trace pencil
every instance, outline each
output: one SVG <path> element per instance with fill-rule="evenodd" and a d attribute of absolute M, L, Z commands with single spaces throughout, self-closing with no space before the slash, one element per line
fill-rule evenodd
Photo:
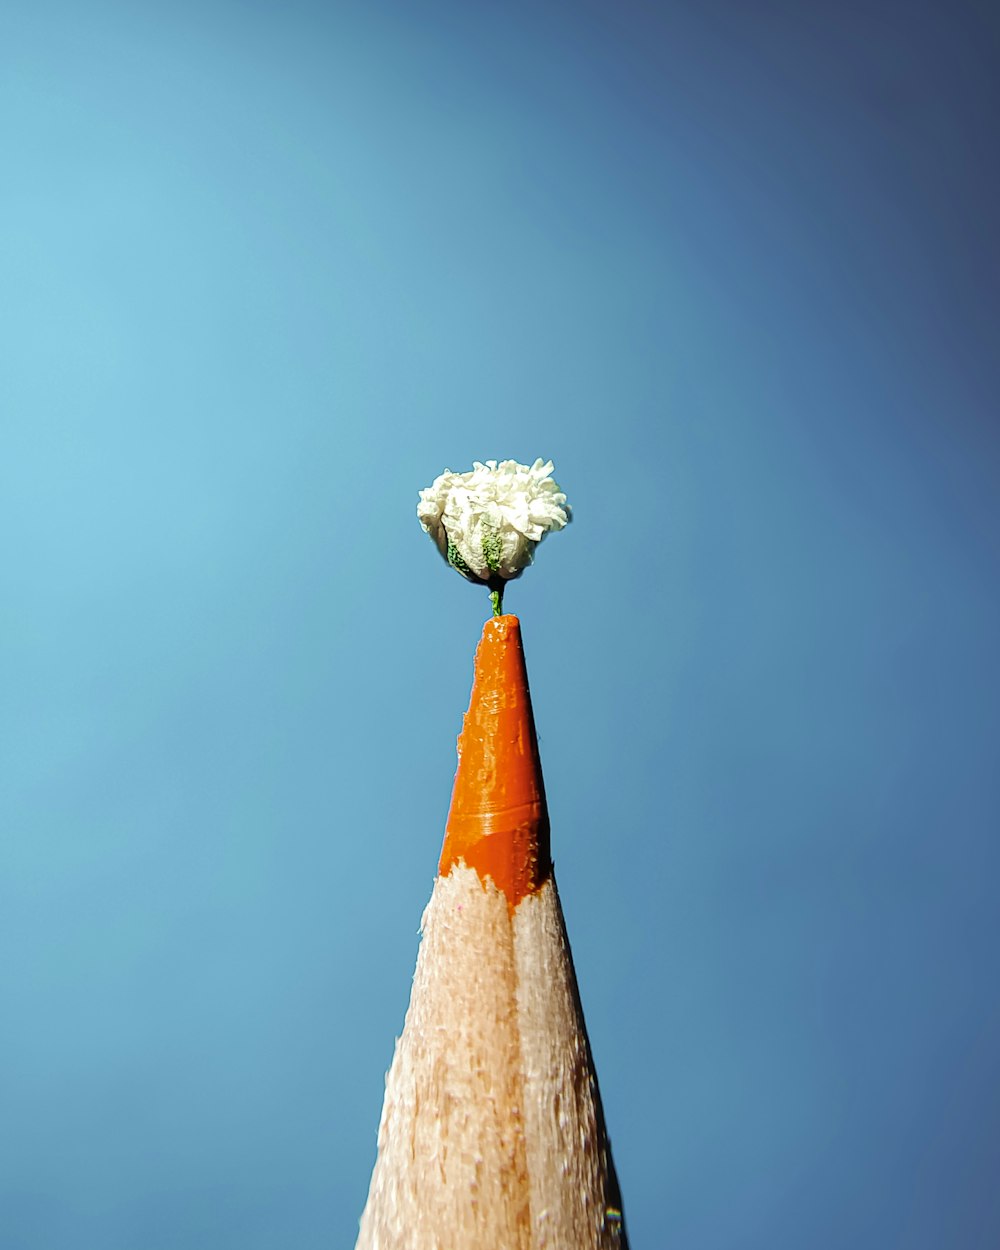
<path fill-rule="evenodd" d="M 422 936 L 408 1011 L 387 1077 L 376 1159 L 356 1250 L 620 1250 L 627 1245 L 620 1196 L 550 855 L 549 823 L 518 618 L 501 614 L 486 622 L 476 655 L 472 695 L 458 744 L 459 759 L 438 873 L 422 922 Z"/>

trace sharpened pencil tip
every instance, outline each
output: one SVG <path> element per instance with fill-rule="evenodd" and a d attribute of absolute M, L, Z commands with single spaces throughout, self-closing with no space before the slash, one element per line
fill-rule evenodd
<path fill-rule="evenodd" d="M 459 861 L 476 870 L 482 881 L 489 877 L 506 896 L 511 913 L 522 898 L 536 891 L 550 877 L 549 823 L 518 617 L 502 614 L 486 621 L 476 655 L 472 694 L 458 742 L 458 765 L 438 872 L 444 877 Z"/>

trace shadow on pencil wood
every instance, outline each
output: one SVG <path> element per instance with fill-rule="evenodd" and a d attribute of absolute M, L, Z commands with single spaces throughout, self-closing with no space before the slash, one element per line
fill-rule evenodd
<path fill-rule="evenodd" d="M 570 986 L 582 1036 L 586 1047 L 588 1061 L 593 1077 L 593 1092 L 599 1137 L 606 1143 L 607 1181 L 607 1194 L 610 1219 L 612 1211 L 617 1211 L 620 1227 L 620 1250 L 630 1250 L 620 1185 L 614 1161 L 594 1060 L 582 1005 L 568 933 L 561 904 L 557 908 L 562 937 L 567 956 Z M 554 870 L 551 878 L 555 887 Z"/>
<path fill-rule="evenodd" d="M 562 908 L 553 876 L 532 896 L 523 900 L 515 911 L 513 921 L 524 1120 L 534 1244 L 546 1247 L 593 1247 L 597 1250 L 628 1250 L 628 1241 L 623 1218 L 620 1188 L 608 1140 L 605 1117 Z"/>

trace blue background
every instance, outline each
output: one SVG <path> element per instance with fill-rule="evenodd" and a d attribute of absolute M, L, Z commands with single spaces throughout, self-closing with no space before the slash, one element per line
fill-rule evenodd
<path fill-rule="evenodd" d="M 985 3 L 416 4 L 40 3 L 0 16 L 2 751 L 0 866 L 0 1209 L 3 1250 L 350 1247 L 367 1192 L 384 1078 L 408 998 L 420 916 L 433 880 L 485 597 L 448 570 L 414 520 L 417 488 L 480 457 L 552 457 L 577 516 L 507 596 L 522 619 L 553 821 L 554 853 L 635 1248 L 990 1248 L 999 1244 L 998 703 L 998 21 Z"/>

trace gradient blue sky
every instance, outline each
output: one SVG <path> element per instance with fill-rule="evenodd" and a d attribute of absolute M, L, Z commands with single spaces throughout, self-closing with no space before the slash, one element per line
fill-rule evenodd
<path fill-rule="evenodd" d="M 417 488 L 474 458 L 551 456 L 577 515 L 507 598 L 523 622 L 562 893 L 635 1250 L 994 1249 L 1000 1242 L 1000 1147 L 998 515 L 998 22 L 987 4 L 107 4 L 39 3 L 0 13 L 0 554 L 3 568 L 0 817 L 0 1212 L 4 1250 L 308 1250 L 352 1245 L 373 1159 L 384 1072 L 400 1027 L 438 851 L 485 598 L 446 569 L 413 518 Z"/>

